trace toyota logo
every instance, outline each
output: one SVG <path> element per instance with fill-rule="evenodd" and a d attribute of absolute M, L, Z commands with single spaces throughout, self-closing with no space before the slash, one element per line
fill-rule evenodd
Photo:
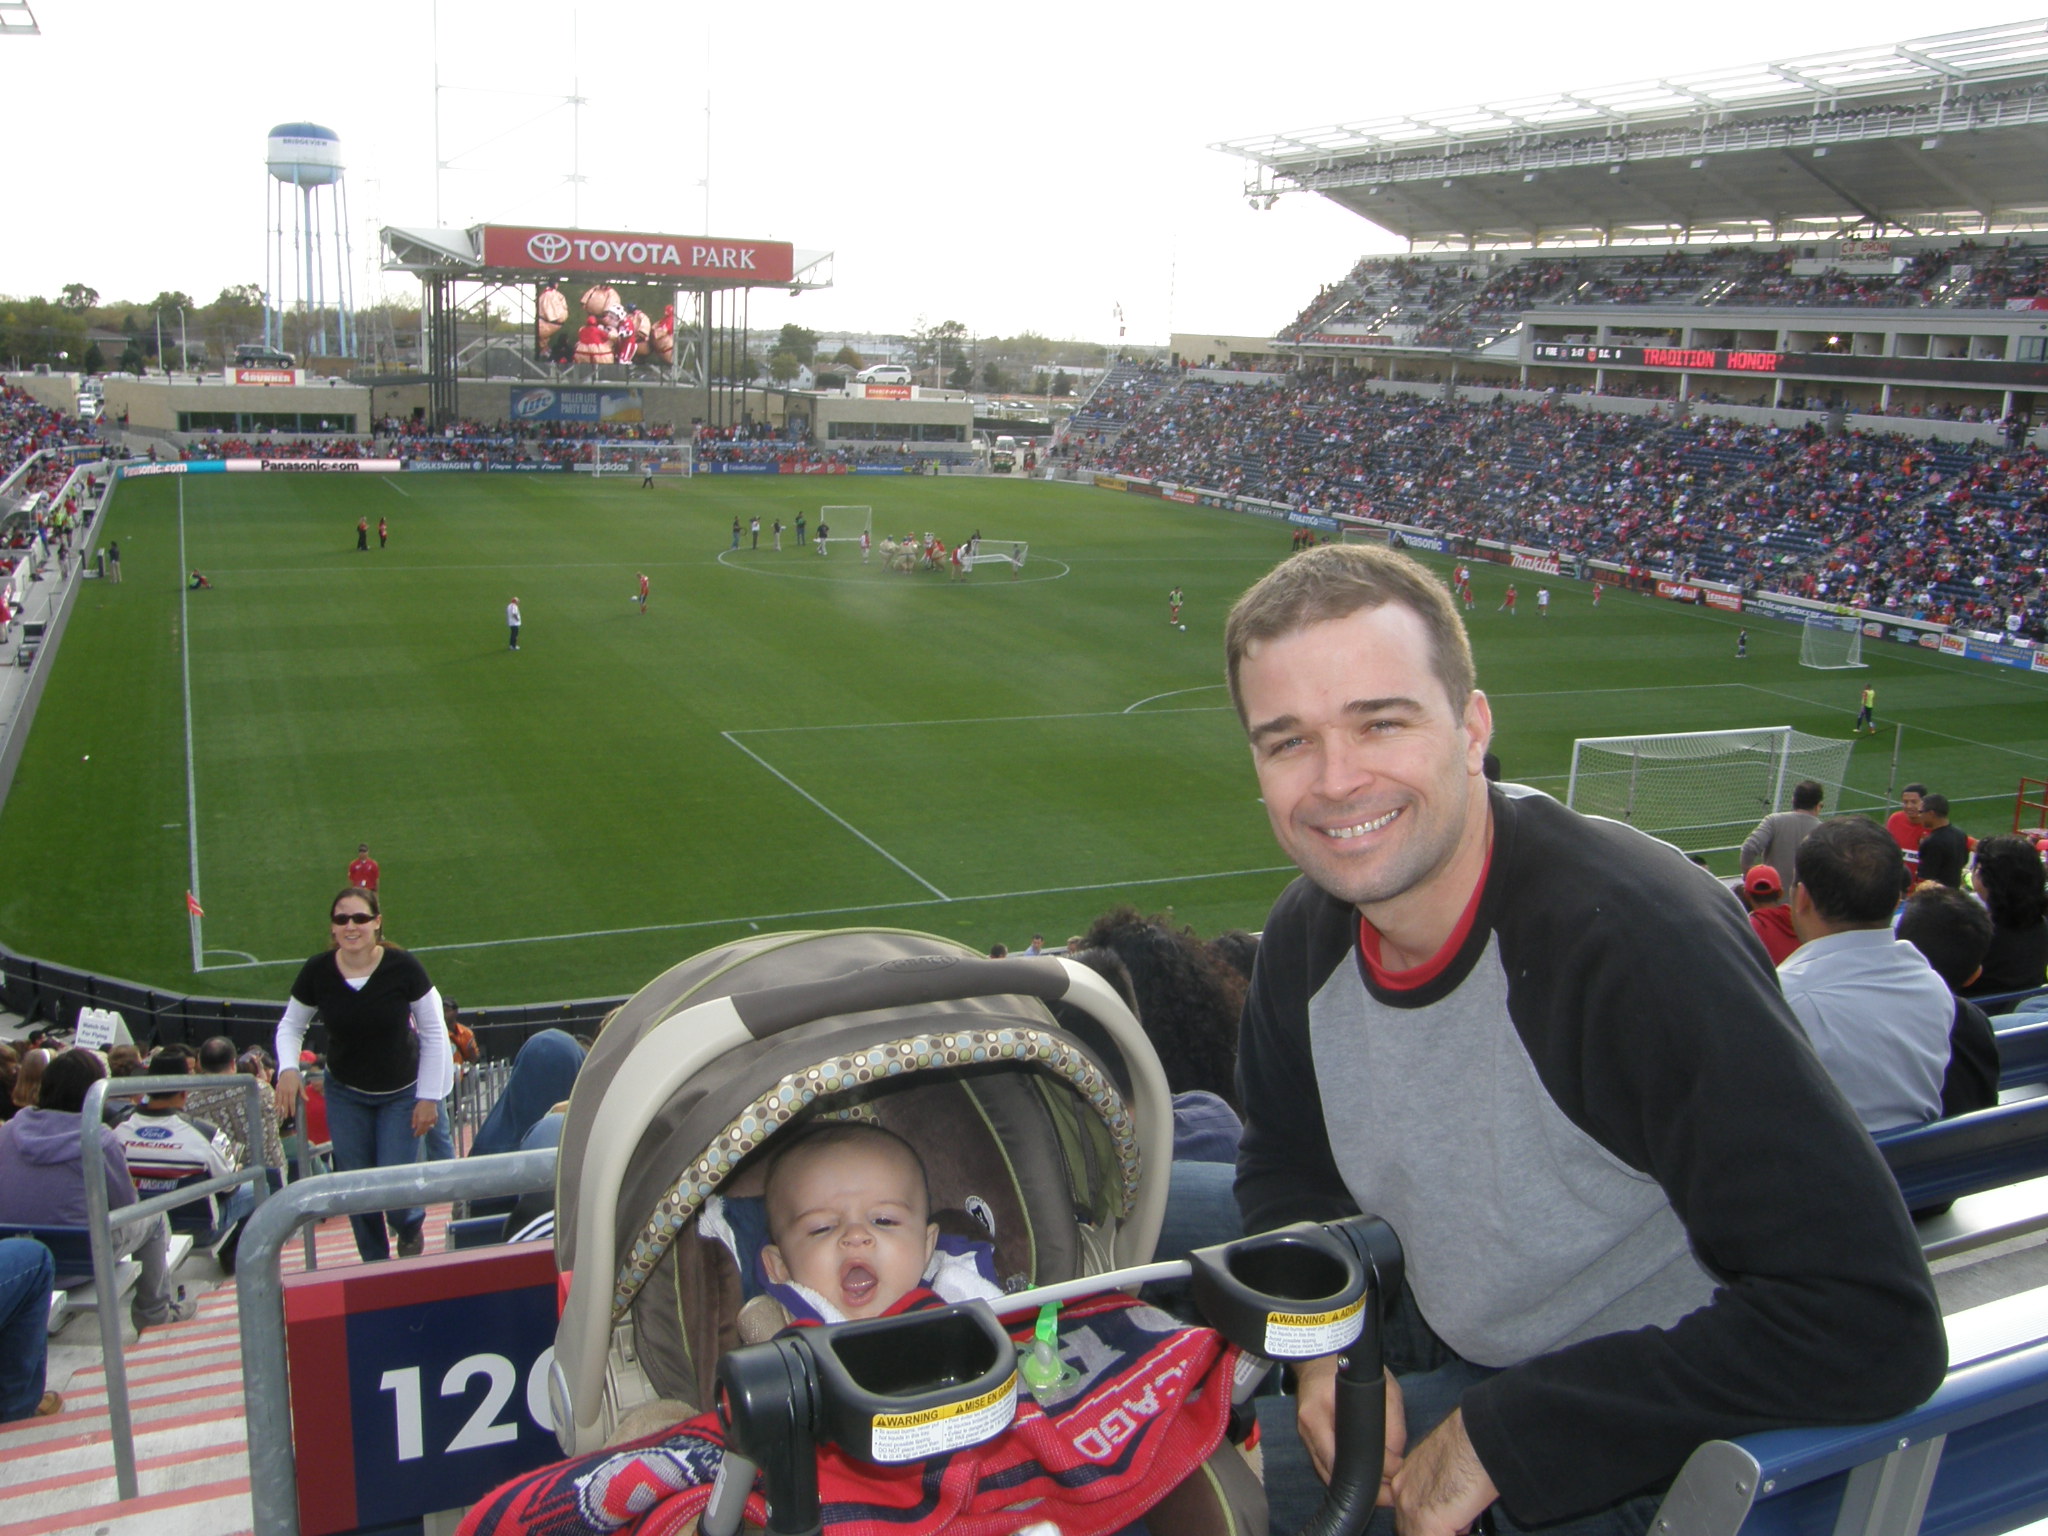
<path fill-rule="evenodd" d="M 540 232 L 530 237 L 526 246 L 529 256 L 543 265 L 555 265 L 567 257 L 570 250 L 570 241 L 566 236 L 553 232 Z"/>

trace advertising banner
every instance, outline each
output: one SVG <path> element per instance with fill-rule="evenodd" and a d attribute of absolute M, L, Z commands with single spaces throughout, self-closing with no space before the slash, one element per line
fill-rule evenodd
<path fill-rule="evenodd" d="M 1125 481 L 1124 488 L 1128 493 L 1155 497 L 1159 497 L 1163 495 L 1161 487 L 1155 483 L 1148 481 L 1133 479 Z"/>
<path fill-rule="evenodd" d="M 396 459 L 293 459 L 240 458 L 221 461 L 226 472 L 297 473 L 323 474 L 377 472 L 400 472 L 404 467 L 403 461 Z"/>
<path fill-rule="evenodd" d="M 1694 603 L 1698 601 L 1699 589 L 1693 585 L 1659 579 L 1656 584 L 1656 592 L 1658 596 L 1675 601 Z"/>
<path fill-rule="evenodd" d="M 1291 511 L 1286 516 L 1286 520 L 1294 525 L 1313 528 L 1320 531 L 1334 533 L 1340 531 L 1340 525 L 1335 518 L 1301 511 Z"/>
<path fill-rule="evenodd" d="M 511 390 L 511 415 L 514 421 L 639 423 L 644 419 L 641 391 L 628 389 L 560 389 L 540 387 L 516 387 Z"/>
<path fill-rule="evenodd" d="M 862 386 L 865 398 L 872 400 L 909 400 L 913 398 L 913 386 L 906 384 L 880 383 L 867 383 Z"/>
<path fill-rule="evenodd" d="M 903 465 L 858 465 L 851 468 L 851 473 L 858 475 L 903 475 L 909 472 Z"/>
<path fill-rule="evenodd" d="M 777 473 L 779 466 L 772 464 L 698 463 L 695 472 L 699 474 L 740 474 L 761 475 Z"/>
<path fill-rule="evenodd" d="M 2032 669 L 2037 652 L 2029 648 L 2022 648 L 1993 642 L 1965 641 L 1963 654 L 1969 659 L 2027 670 Z"/>
<path fill-rule="evenodd" d="M 2048 672 L 2048 652 L 2036 651 L 2033 656 L 2030 670 Z"/>
<path fill-rule="evenodd" d="M 298 370 L 286 368 L 253 368 L 236 367 L 231 370 L 230 382 L 237 385 L 260 386 L 291 386 L 300 382 L 300 374 Z"/>
<path fill-rule="evenodd" d="M 532 272 L 698 280 L 730 284 L 788 284 L 794 273 L 793 247 L 789 243 L 697 236 L 486 225 L 482 230 L 482 253 L 485 266 Z"/>
<path fill-rule="evenodd" d="M 1514 567 L 1551 575 L 1561 574 L 1560 563 L 1554 555 L 1543 555 L 1514 552 L 1510 562 Z"/>
<path fill-rule="evenodd" d="M 1940 639 L 1940 649 L 1943 654 L 1961 656 L 1966 654 L 1966 643 L 1960 636 L 1950 635 L 1942 635 Z"/>
<path fill-rule="evenodd" d="M 1706 605 L 1723 611 L 1738 612 L 1742 611 L 1744 601 L 1737 594 L 1710 589 L 1704 589 L 1704 598 Z"/>
<path fill-rule="evenodd" d="M 123 479 L 153 476 L 184 474 L 190 469 L 200 467 L 179 463 L 141 463 L 117 467 L 114 478 Z"/>
<path fill-rule="evenodd" d="M 1420 549 L 1439 554 L 1448 553 L 1447 541 L 1437 536 L 1416 533 L 1407 529 L 1393 528 L 1388 530 L 1387 539 L 1389 546 L 1396 549 Z"/>
<path fill-rule="evenodd" d="M 1183 489 L 1175 489 L 1166 493 L 1166 498 L 1179 503 L 1188 504 L 1196 504 L 1201 500 L 1195 492 Z"/>

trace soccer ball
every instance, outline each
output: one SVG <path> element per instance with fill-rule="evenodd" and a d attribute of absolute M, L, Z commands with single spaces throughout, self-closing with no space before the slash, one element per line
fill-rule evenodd
<path fill-rule="evenodd" d="M 1178 626 L 1181 631 L 1185 632 L 1187 628 L 1186 624 L 1183 623 Z"/>

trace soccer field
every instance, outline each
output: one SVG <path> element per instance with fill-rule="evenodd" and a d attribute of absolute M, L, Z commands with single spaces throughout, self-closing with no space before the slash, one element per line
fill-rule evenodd
<path fill-rule="evenodd" d="M 0 908 L 0 936 L 20 951 L 182 991 L 274 999 L 326 934 L 322 914 L 359 842 L 382 862 L 389 929 L 465 1007 L 628 992 L 687 955 L 757 929 L 888 924 L 1016 947 L 1037 931 L 1056 943 L 1120 900 L 1212 930 L 1257 925 L 1286 878 L 1221 681 L 1220 625 L 1231 600 L 1288 550 L 1286 526 L 1090 488 L 962 479 L 703 477 L 642 490 L 636 478 L 453 475 L 215 476 L 138 481 L 118 491 L 101 536 L 120 539 L 127 581 L 83 588 L 0 826 L 14 869 Z M 1538 619 L 1528 572 L 1518 617 L 1494 612 L 1508 572 L 1481 565 L 1472 630 L 1507 775 L 1562 793 L 1573 737 L 1779 724 L 1846 736 L 1863 683 L 1877 685 L 1881 733 L 1856 745 L 1853 806 L 1877 806 L 1890 779 L 1894 723 L 1906 726 L 1900 775 L 1944 788 L 1974 833 L 2008 828 L 2016 780 L 2048 765 L 2048 679 L 1872 641 L 1867 672 L 1801 670 L 1795 627 L 1754 618 L 1749 660 L 1734 659 L 1735 618 L 1614 592 L 1594 612 L 1584 585 L 1554 581 L 1553 617 Z M 1029 541 L 1023 574 L 985 566 L 968 580 L 888 574 L 853 550 L 730 549 L 732 518 L 814 522 L 822 501 L 872 503 L 877 532 Z M 390 547 L 355 550 L 355 523 L 390 518 Z M 520 652 L 508 651 L 503 608 L 516 594 L 525 619 Z M 1166 624 L 1166 592 L 1187 590 L 1186 633 Z M 185 890 L 205 907 L 196 957 Z M 633 597 L 640 571 L 652 578 L 646 614 Z M 197 567 L 214 587 L 188 592 L 182 573 Z"/>

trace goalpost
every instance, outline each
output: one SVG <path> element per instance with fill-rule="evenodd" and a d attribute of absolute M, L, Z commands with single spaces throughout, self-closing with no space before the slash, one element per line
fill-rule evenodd
<path fill-rule="evenodd" d="M 982 538 L 975 544 L 973 553 L 967 556 L 964 563 L 969 571 L 982 564 L 1000 564 L 1009 567 L 1012 578 L 1021 573 L 1028 555 L 1028 542 L 1008 541 Z"/>
<path fill-rule="evenodd" d="M 820 506 L 815 527 L 833 529 L 824 542 L 857 545 L 863 534 L 872 535 L 873 510 L 871 506 L 839 505 Z"/>
<path fill-rule="evenodd" d="M 693 443 L 686 441 L 615 440 L 593 442 L 590 474 L 594 477 L 630 475 L 644 477 L 650 469 L 659 478 L 692 477 L 694 464 Z"/>
<path fill-rule="evenodd" d="M 1861 620 L 1841 615 L 1809 613 L 1803 629 L 1800 665 L 1820 669 L 1845 669 L 1866 667 L 1861 655 L 1863 633 Z"/>
<path fill-rule="evenodd" d="M 1732 850 L 1766 814 L 1789 808 L 1793 786 L 1805 779 L 1823 784 L 1826 803 L 1839 807 L 1854 743 L 1851 739 L 1820 737 L 1785 726 L 1627 737 L 1583 738 L 1575 741 L 1566 803 L 1574 809 L 1631 824 L 1694 854 Z"/>

